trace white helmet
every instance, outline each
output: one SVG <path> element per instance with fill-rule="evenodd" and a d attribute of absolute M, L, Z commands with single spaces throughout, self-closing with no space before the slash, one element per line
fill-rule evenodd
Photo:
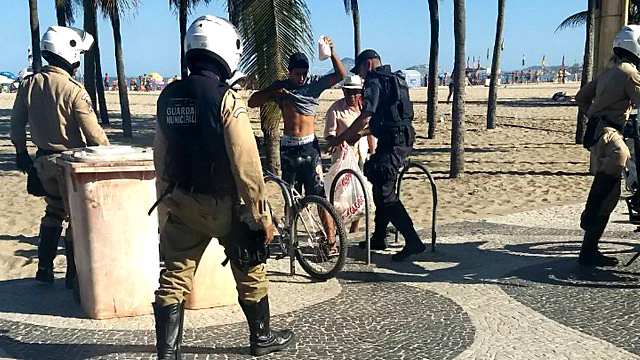
<path fill-rule="evenodd" d="M 224 69 L 228 72 L 227 77 L 231 78 L 238 67 L 243 48 L 240 37 L 236 29 L 230 22 L 225 19 L 209 15 L 205 15 L 196 19 L 191 25 L 187 31 L 185 38 L 185 52 L 188 54 L 191 50 L 195 50 L 199 49 L 207 51 L 212 57 L 223 65 Z"/>
<path fill-rule="evenodd" d="M 627 25 L 622 28 L 616 35 L 613 42 L 613 49 L 620 48 L 628 51 L 640 59 L 640 25 Z"/>
<path fill-rule="evenodd" d="M 233 75 L 232 77 L 227 80 L 227 83 L 232 89 L 237 90 L 242 90 L 246 84 L 247 80 L 247 75 L 242 72 L 238 71 L 236 71 Z"/>
<path fill-rule="evenodd" d="M 71 27 L 55 26 L 51 26 L 44 34 L 41 41 L 41 48 L 43 52 L 47 51 L 58 56 L 73 66 L 79 65 L 81 54 L 89 50 L 93 44 L 93 39 L 92 35 L 80 29 Z"/>

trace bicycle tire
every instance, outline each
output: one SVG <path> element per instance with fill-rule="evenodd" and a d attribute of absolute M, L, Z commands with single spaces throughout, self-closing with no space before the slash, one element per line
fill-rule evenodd
<path fill-rule="evenodd" d="M 293 234 L 297 234 L 297 227 L 299 211 L 309 205 L 314 204 L 321 207 L 328 212 L 335 225 L 336 235 L 336 240 L 339 246 L 339 250 L 335 264 L 328 272 L 319 272 L 308 259 L 303 254 L 297 239 L 295 241 L 295 249 L 296 257 L 301 266 L 314 280 L 325 281 L 335 277 L 342 269 L 346 260 L 347 254 L 347 235 L 340 217 L 335 209 L 325 198 L 313 195 L 308 195 L 299 200 L 299 206 L 295 214 L 292 227 Z"/>

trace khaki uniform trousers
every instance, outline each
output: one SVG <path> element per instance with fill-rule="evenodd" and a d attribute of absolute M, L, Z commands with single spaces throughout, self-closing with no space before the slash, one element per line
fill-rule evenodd
<path fill-rule="evenodd" d="M 45 214 L 41 221 L 41 225 L 48 227 L 60 227 L 64 220 L 69 220 L 69 211 L 67 194 L 63 171 L 61 167 L 55 162 L 59 155 L 50 155 L 48 156 L 41 156 L 37 157 L 34 163 L 38 176 L 47 194 L 45 198 L 46 205 Z M 65 236 L 71 241 L 71 230 L 68 228 Z"/>
<path fill-rule="evenodd" d="M 629 151 L 620 132 L 610 127 L 604 127 L 602 135 L 596 144 L 590 150 L 590 169 L 592 174 L 603 173 L 608 175 L 617 177 L 618 181 L 613 189 L 603 201 L 598 214 L 588 214 L 594 216 L 604 216 L 608 217 L 617 205 L 621 192 L 621 182 L 622 172 L 630 155 Z"/>
<path fill-rule="evenodd" d="M 233 243 L 235 230 L 232 225 L 232 212 L 234 204 L 231 198 L 216 199 L 209 195 L 190 193 L 182 189 L 177 188 L 161 202 L 168 209 L 168 217 L 165 224 L 162 228 L 160 238 L 160 249 L 164 256 L 166 270 L 161 271 L 159 288 L 156 292 L 156 302 L 163 306 L 182 302 L 191 291 L 193 279 L 200 260 L 212 237 L 218 238 L 223 247 Z M 268 293 L 268 285 L 265 264 L 261 264 L 250 268 L 245 273 L 231 261 L 227 263 L 231 268 L 236 284 L 239 300 L 247 304 L 257 303 Z"/>

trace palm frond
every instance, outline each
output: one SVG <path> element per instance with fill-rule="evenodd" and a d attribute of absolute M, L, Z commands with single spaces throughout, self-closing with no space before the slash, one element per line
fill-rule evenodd
<path fill-rule="evenodd" d="M 256 79 L 259 88 L 264 88 L 274 81 L 287 75 L 288 56 L 297 51 L 311 55 L 313 41 L 309 10 L 304 0 L 256 0 L 252 1 L 228 0 L 228 9 L 233 11 L 229 17 L 236 24 L 244 42 L 244 52 L 240 66 L 250 77 Z M 277 106 L 268 106 L 262 116 L 275 124 L 279 122 L 279 111 Z"/>
<path fill-rule="evenodd" d="M 343 0 L 345 11 L 347 14 L 351 14 L 353 12 L 357 12 L 358 10 L 358 1 L 356 0 Z"/>
<path fill-rule="evenodd" d="M 71 25 L 75 20 L 75 4 L 78 3 L 78 0 L 55 0 L 55 6 L 57 11 L 62 11 L 65 17 L 67 25 Z"/>
<path fill-rule="evenodd" d="M 588 15 L 588 10 L 584 10 L 586 11 L 579 12 L 567 18 L 556 28 L 555 32 L 584 25 L 587 21 Z"/>
<path fill-rule="evenodd" d="M 629 5 L 629 24 L 640 24 L 640 0 L 631 0 L 630 4 Z"/>
<path fill-rule="evenodd" d="M 139 4 L 139 0 L 95 0 L 97 4 L 100 8 L 105 17 L 109 17 L 117 11 L 121 14 L 126 14 L 131 10 L 136 8 Z"/>
<path fill-rule="evenodd" d="M 205 4 L 209 4 L 211 0 L 186 0 L 186 2 L 187 8 L 189 12 L 196 7 L 199 3 L 204 2 Z M 170 9 L 171 8 L 173 8 L 174 12 L 177 13 L 179 12 L 181 0 L 169 0 Z"/>

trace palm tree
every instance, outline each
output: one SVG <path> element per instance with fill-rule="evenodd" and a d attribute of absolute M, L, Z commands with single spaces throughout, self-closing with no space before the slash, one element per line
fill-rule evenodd
<path fill-rule="evenodd" d="M 30 22 L 31 35 L 32 45 L 32 68 L 34 72 L 39 72 L 42 67 L 42 62 L 40 44 L 40 35 L 38 14 L 37 5 L 37 0 L 29 0 Z"/>
<path fill-rule="evenodd" d="M 201 0 L 173 0 L 169 0 L 169 5 L 177 9 L 179 18 L 180 40 L 181 66 L 181 77 L 184 78 L 188 75 L 188 71 L 186 63 L 184 47 L 184 39 L 186 34 L 187 28 L 187 24 L 189 9 L 195 7 Z M 203 1 L 208 4 L 211 0 L 202 0 Z"/>
<path fill-rule="evenodd" d="M 97 104 L 99 105 L 99 115 L 102 124 L 109 124 L 108 112 L 106 102 L 104 85 L 102 81 L 102 76 L 97 23 L 97 7 L 96 0 L 83 0 L 84 24 L 84 29 L 94 37 L 94 44 L 90 50 L 85 54 L 84 71 L 85 89 L 89 94 L 94 105 L 98 109 Z M 66 16 L 67 22 L 73 21 L 73 17 Z M 71 5 L 71 0 L 57 0 L 55 1 L 67 2 Z M 97 103 L 96 101 L 96 91 L 97 93 Z"/>
<path fill-rule="evenodd" d="M 592 80 L 593 74 L 594 47 L 595 31 L 595 6 L 596 0 L 588 0 L 588 8 L 587 12 L 588 16 L 586 22 L 586 29 L 585 46 L 581 84 L 582 87 Z M 586 114 L 579 109 L 577 119 L 575 139 L 575 144 L 582 144 L 584 136 L 586 124 Z"/>
<path fill-rule="evenodd" d="M 497 100 L 497 85 L 500 68 L 500 61 L 501 47 L 503 35 L 504 17 L 505 6 L 506 0 L 498 0 L 498 12 L 495 38 L 491 72 L 487 112 L 487 129 L 494 129 L 495 125 L 495 121 Z"/>
<path fill-rule="evenodd" d="M 138 0 L 100 0 L 102 11 L 106 17 L 110 18 L 112 26 L 114 38 L 116 66 L 118 82 L 119 97 L 121 109 L 123 133 L 125 137 L 132 137 L 131 117 L 130 113 L 128 97 L 128 85 L 126 79 L 122 49 L 122 43 L 120 25 L 120 18 L 121 12 L 134 8 L 138 5 Z"/>
<path fill-rule="evenodd" d="M 94 45 L 93 45 L 96 75 L 96 80 L 97 96 L 100 110 L 99 112 L 102 125 L 103 124 L 109 124 L 108 109 L 107 109 L 104 84 L 102 80 L 101 60 L 100 55 L 98 36 L 97 26 L 97 16 L 92 16 L 96 21 L 95 26 L 96 32 L 94 36 Z"/>
<path fill-rule="evenodd" d="M 430 51 L 429 60 L 427 102 L 428 139 L 435 139 L 436 123 L 435 118 L 437 113 L 438 93 L 438 88 L 439 84 L 437 82 L 438 64 L 439 44 L 439 17 L 438 0 L 429 0 L 430 28 Z"/>
<path fill-rule="evenodd" d="M 66 26 L 71 25 L 74 21 L 74 0 L 55 0 L 57 23 L 60 26 Z"/>
<path fill-rule="evenodd" d="M 310 19 L 310 13 L 304 0 L 255 0 L 251 1 L 235 0 L 228 0 L 229 17 L 239 31 L 244 41 L 244 53 L 241 62 L 241 67 L 246 71 L 250 78 L 256 79 L 258 88 L 263 88 L 267 86 L 273 81 L 287 75 L 288 56 L 295 51 L 311 52 L 313 42 Z M 260 109 L 261 125 L 265 139 L 267 162 L 270 169 L 278 174 L 280 169 L 279 142 L 279 125 L 281 116 L 279 108 L 273 103 L 268 103 Z"/>
<path fill-rule="evenodd" d="M 581 26 L 587 23 L 589 15 L 589 10 L 585 10 L 572 15 L 567 18 L 557 27 L 556 31 L 562 30 L 575 27 Z M 640 24 L 640 0 L 630 0 L 628 14 L 628 24 Z M 600 3 L 599 1 L 596 1 L 596 5 Z M 597 7 L 594 5 L 594 9 Z"/>
<path fill-rule="evenodd" d="M 343 0 L 345 8 L 346 13 L 352 15 L 354 31 L 354 46 L 355 54 L 354 59 L 360 52 L 361 45 L 360 40 L 360 27 L 359 8 L 357 0 Z"/>
<path fill-rule="evenodd" d="M 452 115 L 451 150 L 450 171 L 450 178 L 456 178 L 462 175 L 464 171 L 464 119 L 465 115 L 464 92 L 466 76 L 465 71 L 465 43 L 466 29 L 465 0 L 454 0 L 454 26 L 455 48 L 455 57 L 453 74 L 454 78 L 454 85 Z"/>
<path fill-rule="evenodd" d="M 96 99 L 96 81 L 100 81 L 100 78 L 96 79 L 96 68 L 95 57 L 97 46 L 93 46 L 85 55 L 84 68 L 84 82 L 85 88 L 89 95 L 93 105 L 97 104 Z M 83 0 L 83 12 L 84 30 L 95 37 L 97 34 L 97 23 L 96 4 L 96 0 Z"/>

